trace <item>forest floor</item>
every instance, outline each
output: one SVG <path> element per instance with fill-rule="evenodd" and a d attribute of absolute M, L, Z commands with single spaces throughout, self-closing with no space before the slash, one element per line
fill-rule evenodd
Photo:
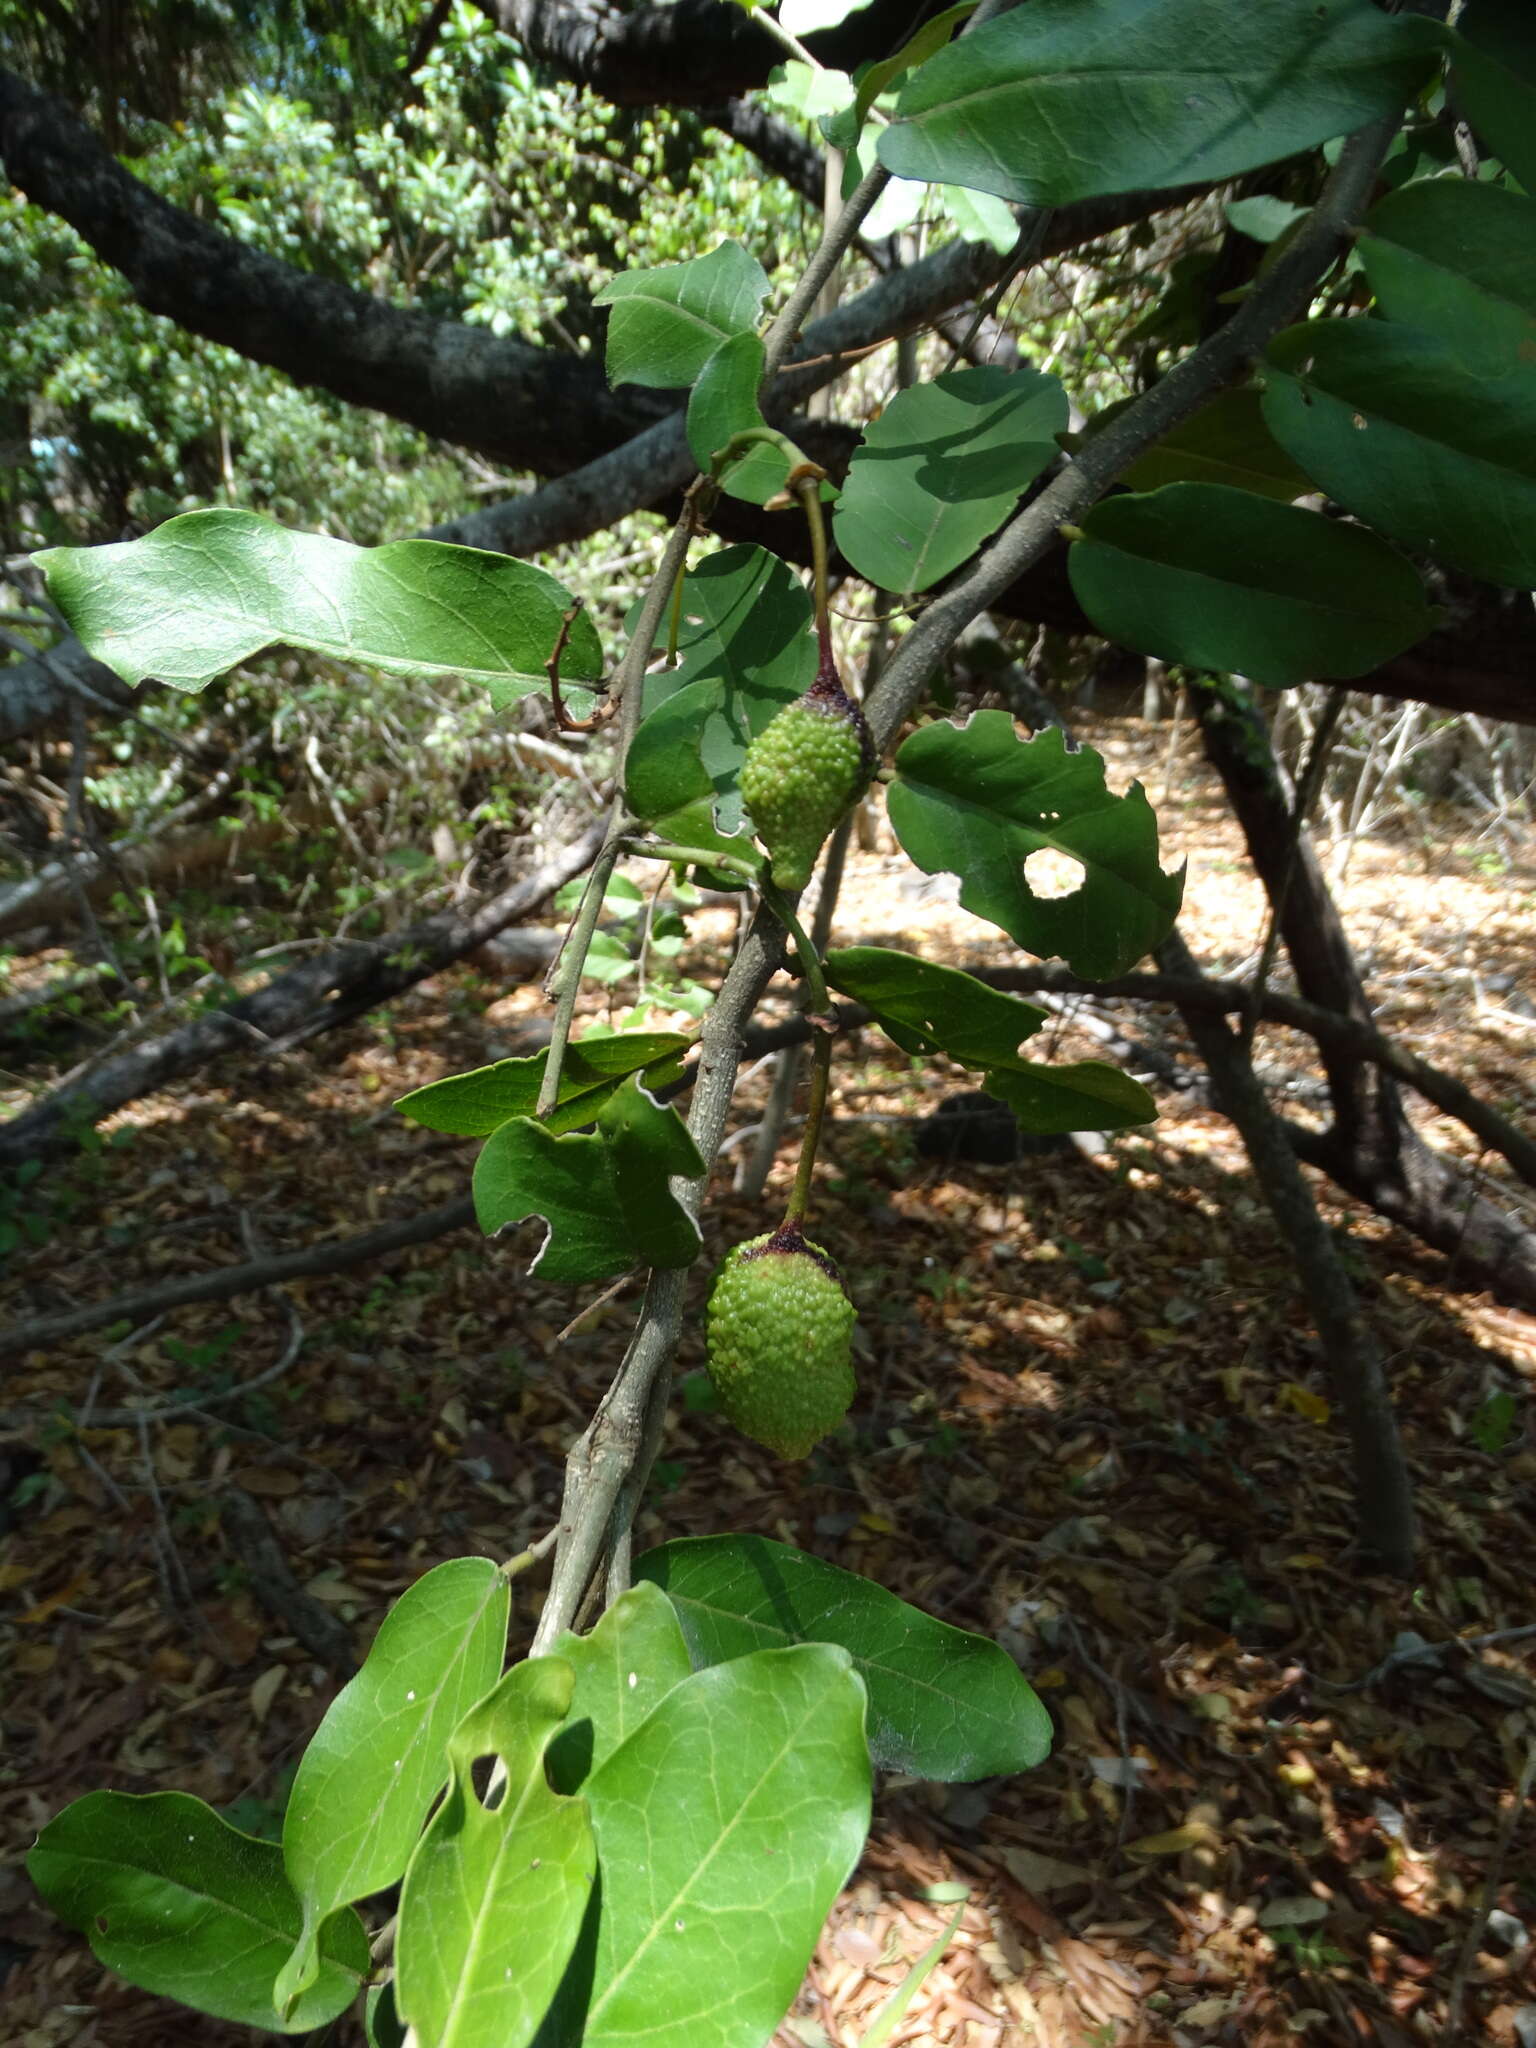
<path fill-rule="evenodd" d="M 994 1635 L 1019 1659 L 1055 1718 L 1055 1753 L 1030 1775 L 972 1786 L 884 1783 L 866 1856 L 834 1912 L 779 2048 L 852 2048 L 911 1960 L 961 1917 L 894 2039 L 978 2048 L 1114 2048 L 1131 2043 L 1536 2043 L 1536 1827 L 1515 1792 L 1535 1748 L 1536 1318 L 1459 1287 L 1454 1268 L 1319 1182 L 1389 1362 L 1422 1522 L 1421 1569 L 1411 1585 L 1368 1575 L 1357 1556 L 1346 1445 L 1288 1264 L 1231 1129 L 1201 1098 L 1157 1086 L 1162 1120 L 1090 1157 L 1070 1147 L 1006 1167 L 938 1164 L 917 1154 L 913 1123 L 968 1080 L 939 1060 L 911 1063 L 869 1032 L 844 1045 L 814 1221 L 861 1305 L 860 1394 L 848 1426 L 803 1464 L 784 1464 L 677 1400 L 638 1537 L 752 1529 L 864 1572 L 944 1619 Z M 186 2035 L 171 2009 L 116 1982 L 36 1904 L 20 1864 L 38 1826 L 90 1788 L 188 1789 L 270 1834 L 296 1757 L 337 1683 L 258 1597 L 218 1518 L 227 1487 L 257 1499 L 305 1588 L 365 1646 L 393 1597 L 448 1555 L 510 1556 L 552 1524 L 564 1455 L 621 1355 L 634 1291 L 566 1330 L 583 1303 L 522 1274 L 536 1229 L 489 1249 L 462 1231 L 368 1269 L 33 1352 L 6 1366 L 0 1561 L 4 1747 L 0 1770 L 0 1997 L 8 2042 L 127 2047 Z M 425 984 L 392 1009 L 264 1066 L 236 1059 L 128 1112 L 135 1139 L 37 1183 L 50 1241 L 13 1258 L 0 1286 L 0 1319 L 18 1318 L 411 1214 L 464 1192 L 472 1147 L 406 1126 L 388 1106 L 411 1086 L 513 1050 L 539 999 L 463 969 Z M 1466 822 L 1435 821 L 1432 844 L 1359 843 L 1338 894 L 1387 1028 L 1525 1121 L 1536 1109 L 1530 946 L 1536 923 L 1536 853 L 1490 862 Z M 1113 787 L 1143 774 L 1173 853 L 1191 856 L 1185 934 L 1207 968 L 1229 972 L 1258 950 L 1262 899 L 1190 741 L 1162 797 L 1164 733 L 1096 720 Z M 879 851 L 851 863 L 835 938 L 908 943 L 959 965 L 1009 960 L 1007 945 Z M 49 1423 L 60 1401 L 81 1417 L 165 1389 L 207 1399 L 274 1366 L 303 1335 L 289 1370 L 244 1401 L 141 1431 Z M 1260 1066 L 1303 1116 L 1316 1111 L 1308 1043 L 1264 1027 Z M 772 1213 L 730 1193 L 726 1158 L 707 1223 L 715 1255 Z M 698 914 L 698 973 L 717 967 L 731 914 Z M 1413 1101 L 1424 1135 L 1472 1163 L 1476 1141 Z M 1130 1034 L 1179 1050 L 1170 1012 L 1124 1012 Z M 1046 1032 L 1069 1058 L 1103 1050 L 1067 1016 Z M 528 1638 L 539 1575 L 514 1582 L 514 1640 Z M 769 1081 L 757 1072 L 739 1094 L 737 1124 L 754 1121 Z M 691 1316 L 679 1373 L 698 1386 L 699 1320 Z M 1482 1161 L 1489 1192 L 1519 1203 L 1501 1162 Z M 250 2036 L 198 2022 L 208 2048 Z M 1461 1646 L 1391 1663 L 1409 1643 Z"/>

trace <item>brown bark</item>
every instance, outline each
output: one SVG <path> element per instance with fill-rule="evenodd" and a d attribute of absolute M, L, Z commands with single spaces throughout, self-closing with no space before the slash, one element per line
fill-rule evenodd
<path fill-rule="evenodd" d="M 1293 1257 L 1352 1444 L 1360 1540 L 1394 1575 L 1409 1576 L 1414 1565 L 1415 1523 L 1410 1480 L 1375 1334 L 1364 1315 L 1333 1239 L 1316 1206 L 1279 1119 L 1272 1113 L 1241 1036 L 1207 1011 L 1191 1006 L 1183 1010 L 1184 1021 L 1209 1071 L 1218 1104 L 1239 1130 L 1264 1197 Z M 1181 937 L 1175 932 L 1158 952 L 1159 964 L 1185 980 L 1198 971 Z"/>
<path fill-rule="evenodd" d="M 1351 1192 L 1449 1257 L 1458 1275 L 1527 1305 L 1536 1305 L 1536 1237 L 1476 1192 L 1461 1171 L 1432 1151 L 1410 1127 L 1393 1077 L 1338 1043 L 1320 1045 L 1335 1119 L 1327 1133 L 1291 1132 L 1297 1152 Z M 1309 839 L 1294 832 L 1289 794 L 1259 714 L 1234 691 L 1201 687 L 1193 693 L 1208 756 L 1220 774 L 1281 932 L 1303 998 L 1368 1026 L 1373 1014 L 1347 935 Z"/>

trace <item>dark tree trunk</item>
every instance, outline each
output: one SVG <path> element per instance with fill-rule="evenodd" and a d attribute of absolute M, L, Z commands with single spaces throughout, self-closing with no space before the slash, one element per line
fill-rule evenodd
<path fill-rule="evenodd" d="M 1208 1069 L 1218 1104 L 1239 1130 L 1269 1208 L 1293 1255 L 1352 1444 L 1360 1542 L 1397 1576 L 1409 1576 L 1414 1565 L 1415 1523 L 1410 1480 L 1376 1338 L 1364 1316 L 1332 1236 L 1320 1214 L 1280 1122 L 1269 1107 L 1242 1038 L 1210 1012 L 1190 1006 L 1180 1013 Z M 1175 932 L 1159 951 L 1158 960 L 1167 972 L 1187 977 L 1198 971 L 1181 937 Z"/>
<path fill-rule="evenodd" d="M 1379 1068 L 1336 1045 L 1321 1043 L 1320 1053 L 1328 1081 L 1335 1122 L 1326 1133 L 1291 1132 L 1297 1152 L 1355 1195 L 1450 1258 L 1455 1276 L 1536 1307 L 1536 1237 L 1472 1189 L 1463 1173 L 1430 1149 L 1410 1126 L 1396 1082 Z M 1234 692 L 1201 687 L 1193 693 L 1208 756 L 1220 774 L 1281 931 L 1301 993 L 1308 1001 L 1369 1024 L 1373 1013 L 1347 935 L 1307 834 L 1294 832 L 1289 792 L 1258 712 Z"/>

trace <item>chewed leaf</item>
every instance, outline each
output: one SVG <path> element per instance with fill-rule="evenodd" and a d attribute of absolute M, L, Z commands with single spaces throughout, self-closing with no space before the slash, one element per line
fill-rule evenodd
<path fill-rule="evenodd" d="M 1020 945 L 1042 957 L 1062 956 L 1077 973 L 1096 980 L 1124 973 L 1168 935 L 1182 899 L 1183 871 L 1169 875 L 1159 866 L 1156 821 L 1139 782 L 1119 797 L 1106 788 L 1102 758 L 1087 747 L 1069 755 L 1059 730 L 1048 728 L 1028 742 L 1020 741 L 1006 712 L 979 711 L 964 727 L 935 722 L 912 735 L 899 750 L 888 801 L 891 823 L 904 850 L 927 873 L 950 871 L 960 876 L 962 906 L 1000 926 Z M 1079 880 L 1065 895 L 1052 892 L 1030 872 L 1039 856 L 1053 857 Z"/>
<path fill-rule="evenodd" d="M 704 1165 L 676 1110 L 655 1103 L 632 1074 L 601 1109 L 596 1133 L 554 1136 L 544 1124 L 522 1115 L 503 1123 L 483 1145 L 472 1180 L 477 1217 L 487 1235 L 536 1215 L 547 1225 L 546 1241 L 532 1264 L 542 1277 L 566 1285 L 609 1279 L 638 1267 L 678 1267 L 692 1262 L 700 1243 L 697 1226 L 670 1190 L 670 1179 L 702 1175 Z"/>

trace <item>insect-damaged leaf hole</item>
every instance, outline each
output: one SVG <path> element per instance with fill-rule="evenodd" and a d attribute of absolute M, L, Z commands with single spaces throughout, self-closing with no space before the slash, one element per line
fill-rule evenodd
<path fill-rule="evenodd" d="M 1075 893 L 1083 884 L 1086 872 L 1082 862 L 1053 848 L 1039 848 L 1028 855 L 1023 864 L 1024 880 L 1031 893 L 1039 900 L 1050 901 L 1062 899 Z"/>

